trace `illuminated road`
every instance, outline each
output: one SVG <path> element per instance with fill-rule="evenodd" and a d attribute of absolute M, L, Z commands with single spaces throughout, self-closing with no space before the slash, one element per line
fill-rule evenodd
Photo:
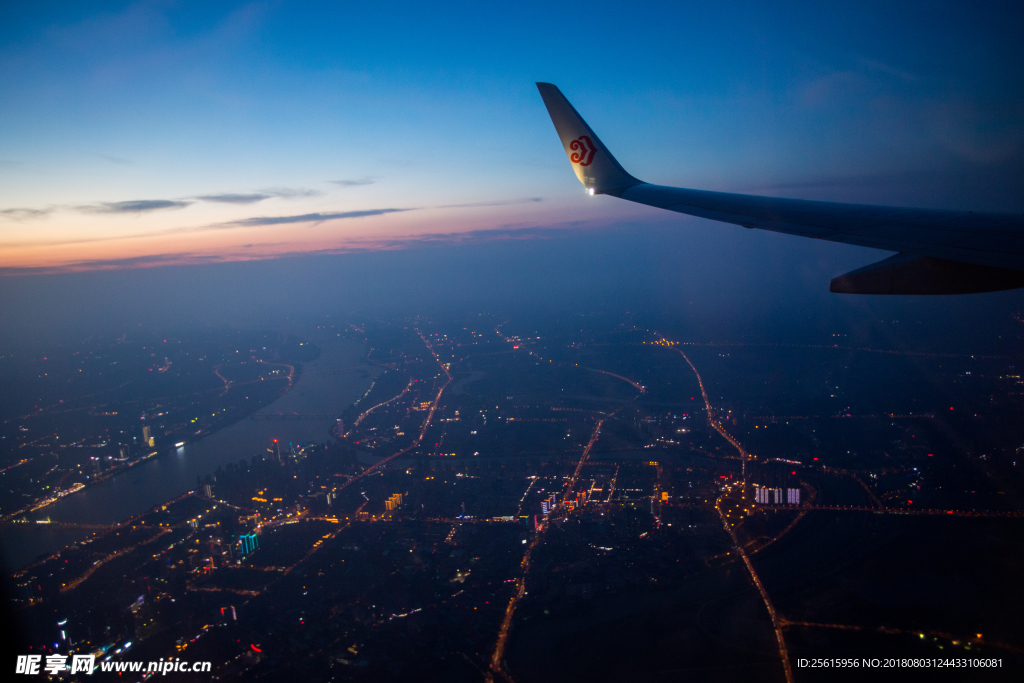
<path fill-rule="evenodd" d="M 331 540 L 337 536 L 340 532 L 351 526 L 351 520 L 344 525 L 339 527 L 322 538 L 318 540 L 306 554 L 291 566 L 286 568 L 283 572 L 284 576 L 288 574 L 297 566 L 317 552 L 322 545 L 324 540 Z M 369 501 L 364 501 L 352 515 L 352 519 L 356 519 L 360 513 Z"/>
<path fill-rule="evenodd" d="M 618 379 L 627 383 L 642 394 L 647 393 L 646 388 L 638 382 L 616 373 L 589 367 L 573 364 L 573 367 L 577 367 L 592 372 L 603 374 Z M 516 340 L 501 334 L 500 327 L 506 323 L 502 323 L 495 327 L 495 333 L 507 343 L 513 344 L 514 349 L 520 349 L 524 346 L 522 343 L 515 345 Z M 554 363 L 554 361 L 549 359 L 543 359 L 538 352 L 531 350 L 526 351 L 541 361 L 546 360 L 550 363 Z M 566 366 L 569 364 L 559 362 L 558 365 Z"/>
<path fill-rule="evenodd" d="M 96 524 L 54 521 L 44 522 L 45 521 L 31 522 L 20 522 L 12 520 L 4 520 L 0 522 L 0 526 L 7 527 L 21 527 L 27 524 L 38 524 L 42 528 L 79 529 L 104 531 L 120 527 L 120 524 Z"/>
<path fill-rule="evenodd" d="M 782 618 L 781 625 L 785 628 L 815 628 L 860 631 L 874 631 L 886 634 L 899 635 L 915 635 L 921 638 L 941 639 L 950 641 L 955 646 L 965 643 L 998 648 L 1020 653 L 1024 653 L 1024 649 L 1011 645 L 983 638 L 982 634 L 975 634 L 971 636 L 959 638 L 946 632 L 902 629 L 883 626 L 871 627 L 843 624 L 792 621 Z"/>
<path fill-rule="evenodd" d="M 261 360 L 257 360 L 258 363 L 265 365 L 283 367 L 288 368 L 289 372 L 286 379 L 287 379 L 289 388 L 293 385 L 295 370 L 294 366 L 286 364 L 280 363 L 271 363 Z"/>
<path fill-rule="evenodd" d="M 190 491 L 180 495 L 166 502 L 159 504 L 153 508 L 129 518 L 117 524 L 105 528 L 107 532 L 94 534 L 91 538 L 94 540 L 102 538 L 118 529 L 131 526 L 140 521 L 146 516 L 157 510 L 158 508 L 171 505 L 181 501 L 188 497 L 193 496 L 193 492 Z M 62 550 L 43 558 L 42 558 L 20 569 L 11 575 L 17 578 L 24 576 L 31 570 L 49 561 L 59 557 L 63 551 Z M 179 527 L 184 525 L 186 523 L 182 523 Z"/>
<path fill-rule="evenodd" d="M 572 492 L 577 482 L 583 466 L 588 459 L 591 451 L 599 436 L 601 428 L 606 418 L 601 418 L 597 423 L 590 439 L 575 469 L 565 494 L 563 495 L 562 504 L 564 504 L 568 497 Z"/>
<path fill-rule="evenodd" d="M 709 424 L 739 452 L 742 465 L 742 473 L 745 477 L 746 465 L 749 455 L 736 439 L 733 438 L 722 426 L 716 415 L 707 395 L 706 390 L 701 377 L 695 366 L 685 353 L 680 349 L 675 349 L 686 361 L 691 368 L 698 380 L 699 386 L 705 406 Z"/>
<path fill-rule="evenodd" d="M 715 502 L 715 509 L 722 521 L 724 527 L 741 557 L 753 581 L 759 592 L 771 618 L 787 683 L 793 683 L 793 674 L 784 637 L 780 620 L 770 599 L 745 550 L 739 542 L 730 524 L 721 508 L 721 498 Z M 701 376 L 692 362 L 681 349 L 676 349 L 692 369 L 697 378 L 708 416 L 709 424 L 739 451 L 742 462 L 742 472 L 745 477 L 746 463 L 749 456 L 739 443 L 732 436 L 728 434 L 717 419 L 709 400 Z"/>
<path fill-rule="evenodd" d="M 233 383 L 231 380 L 229 380 L 220 373 L 220 365 L 214 366 L 214 373 L 224 384 L 223 390 L 221 395 L 226 395 L 230 389 Z"/>
<path fill-rule="evenodd" d="M 519 602 L 525 594 L 525 579 L 530 567 L 530 559 L 533 551 L 542 537 L 548 525 L 544 522 L 540 524 L 534 537 L 527 547 L 520 565 L 520 576 L 517 580 L 516 587 L 505 613 L 491 659 L 490 670 L 508 680 L 512 679 L 502 667 L 505 646 L 515 612 Z M 562 499 L 563 504 L 575 486 L 582 468 L 599 436 L 605 418 L 601 418 L 597 423 L 589 441 L 583 452 L 575 470 L 569 485 Z M 489 673 L 485 681 L 492 683 L 494 679 Z"/>
<path fill-rule="evenodd" d="M 587 370 L 603 374 L 619 379 L 628 383 L 641 393 L 646 393 L 646 388 L 637 382 L 626 377 L 612 372 L 591 368 L 583 368 Z"/>
<path fill-rule="evenodd" d="M 344 489 L 353 483 L 373 473 L 393 460 L 419 447 L 432 421 L 440 402 L 444 390 L 452 381 L 452 377 L 447 366 L 441 361 L 424 335 L 417 329 L 417 333 L 440 366 L 446 376 L 446 380 L 439 389 L 430 407 L 429 411 L 418 436 L 409 446 L 378 462 L 359 474 L 353 477 L 337 488 L 339 491 Z"/>
<path fill-rule="evenodd" d="M 743 343 L 739 342 L 727 343 L 709 342 L 705 343 L 693 342 L 671 342 L 675 344 L 680 344 L 690 346 L 717 347 L 764 347 L 787 348 L 799 348 L 864 352 L 913 357 L 988 359 L 1016 359 L 1020 356 L 1010 356 L 975 354 L 961 354 L 926 352 L 903 351 L 865 347 L 843 346 L 837 344 L 829 345 L 770 343 Z"/>
<path fill-rule="evenodd" d="M 519 602 L 525 594 L 525 577 L 529 570 L 531 554 L 542 536 L 542 528 L 537 533 L 529 544 L 520 564 L 521 576 L 517 579 L 515 591 L 506 610 L 491 659 L 490 670 L 508 680 L 512 679 L 504 670 L 502 664 L 504 650 L 514 614 Z M 486 679 L 487 683 L 492 683 L 494 679 L 489 673 Z"/>
<path fill-rule="evenodd" d="M 724 527 L 745 564 L 752 579 L 762 598 L 771 618 L 787 683 L 793 683 L 793 674 L 784 637 L 782 632 L 783 628 L 782 620 L 778 616 L 770 599 L 747 554 L 735 535 L 731 525 L 722 511 L 718 501 L 716 501 L 715 508 L 720 517 Z"/>
<path fill-rule="evenodd" d="M 120 549 L 96 561 L 81 575 L 70 582 L 63 585 L 59 592 L 66 592 L 74 589 L 89 577 L 104 564 L 119 557 L 129 554 L 137 548 L 155 541 L 165 534 L 170 532 L 172 528 L 166 527 L 158 532 L 154 537 L 128 547 Z"/>
<path fill-rule="evenodd" d="M 399 399 L 403 396 L 410 390 L 414 383 L 414 379 L 410 379 L 407 385 L 399 394 L 388 400 L 380 403 L 366 410 L 357 417 L 353 424 L 353 428 L 358 426 L 369 414 L 375 410 Z"/>
<path fill-rule="evenodd" d="M 263 591 L 236 589 L 221 587 L 201 587 L 190 584 L 186 587 L 191 591 L 210 592 L 228 592 L 251 597 L 255 597 L 267 592 L 300 564 L 304 562 L 321 548 L 325 541 L 333 540 L 343 531 L 351 526 L 351 520 L 345 523 L 317 540 L 313 545 L 303 556 L 290 566 L 284 567 L 242 567 L 246 569 L 257 570 L 280 574 L 277 578 L 264 587 Z M 356 519 L 368 501 L 364 501 L 352 515 L 350 519 Z M 317 519 L 337 523 L 338 519 L 318 516 L 303 519 Z M 235 569 L 230 567 L 225 567 L 217 571 Z M 262 526 L 273 526 L 271 523 Z"/>
<path fill-rule="evenodd" d="M 935 509 L 880 508 L 861 506 L 788 505 L 772 505 L 757 505 L 755 509 L 770 511 L 806 511 L 811 510 L 861 512 L 869 512 L 877 514 L 953 516 L 957 517 L 1014 518 L 1024 517 L 1024 512 L 1016 511 L 997 512 L 993 511 L 986 511 Z"/>

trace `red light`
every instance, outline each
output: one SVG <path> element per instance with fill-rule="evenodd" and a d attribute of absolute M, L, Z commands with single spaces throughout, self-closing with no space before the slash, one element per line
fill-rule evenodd
<path fill-rule="evenodd" d="M 933 457 L 933 454 L 930 453 L 926 455 L 928 455 L 928 457 Z"/>
<path fill-rule="evenodd" d="M 794 470 L 792 473 L 792 475 L 795 475 L 796 474 Z"/>
<path fill-rule="evenodd" d="M 252 650 L 258 653 L 261 653 L 261 649 L 256 647 L 253 643 L 249 646 L 253 649 Z"/>
<path fill-rule="evenodd" d="M 954 410 L 954 409 L 951 405 L 950 410 Z"/>
<path fill-rule="evenodd" d="M 912 504 L 912 500 L 908 500 L 908 504 Z"/>
<path fill-rule="evenodd" d="M 273 443 L 277 443 L 278 441 L 277 439 L 273 439 Z"/>

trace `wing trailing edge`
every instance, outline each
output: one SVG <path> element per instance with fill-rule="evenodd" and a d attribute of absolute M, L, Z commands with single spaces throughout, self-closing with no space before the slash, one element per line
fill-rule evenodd
<path fill-rule="evenodd" d="M 1024 272 L 1016 270 L 906 254 L 901 253 L 830 280 L 830 291 L 834 293 L 887 295 L 943 295 L 977 293 L 1007 290 L 1024 287 Z"/>

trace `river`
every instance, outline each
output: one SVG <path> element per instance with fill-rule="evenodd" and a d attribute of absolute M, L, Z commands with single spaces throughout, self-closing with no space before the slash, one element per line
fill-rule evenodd
<path fill-rule="evenodd" d="M 196 488 L 197 477 L 213 473 L 217 467 L 264 453 L 276 437 L 281 444 L 329 441 L 333 418 L 282 421 L 246 419 L 132 468 L 108 480 L 86 488 L 32 514 L 30 518 L 93 524 L 112 524 L 145 511 L 160 503 Z M 366 349 L 358 342 L 321 331 L 303 331 L 300 335 L 322 349 L 319 358 L 304 365 L 301 374 L 293 389 L 256 414 L 289 413 L 336 416 L 364 394 L 379 372 L 378 368 L 360 363 Z M 0 546 L 4 568 L 9 571 L 29 564 L 42 554 L 50 554 L 90 535 L 91 531 L 32 524 L 0 527 Z"/>

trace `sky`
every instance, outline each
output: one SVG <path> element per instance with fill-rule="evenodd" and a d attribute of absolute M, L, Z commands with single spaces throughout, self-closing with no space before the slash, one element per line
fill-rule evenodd
<path fill-rule="evenodd" d="M 731 228 L 584 193 L 563 154 L 533 82 L 556 82 L 630 173 L 659 184 L 838 201 L 997 211 L 1024 209 L 1024 13 L 1014 3 L 636 3 L 625 13 L 620 3 L 366 3 L 40 2 L 3 4 L 0 21 L 0 274 L 9 276 L 407 249 L 652 227 L 701 232 Z M 759 247 L 753 242 L 733 254 L 736 268 L 755 261 Z"/>

